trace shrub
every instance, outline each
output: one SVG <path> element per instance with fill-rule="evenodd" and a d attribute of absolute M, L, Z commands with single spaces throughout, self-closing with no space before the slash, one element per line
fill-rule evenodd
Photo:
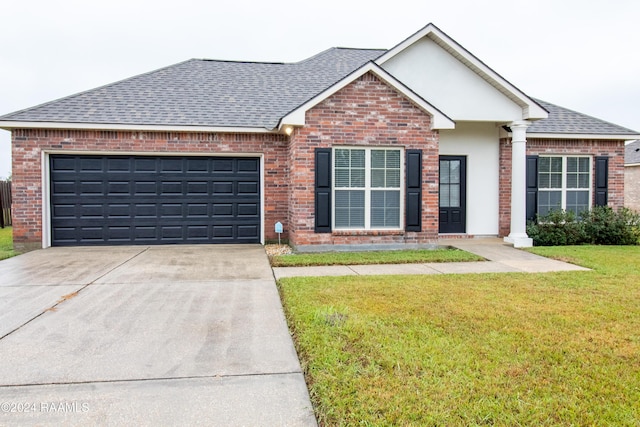
<path fill-rule="evenodd" d="M 615 211 L 609 207 L 595 207 L 589 211 L 585 212 L 581 216 L 585 230 L 589 238 L 589 243 L 603 245 L 635 245 L 640 243 L 640 214 L 627 208 L 622 208 L 617 211 Z"/>
<path fill-rule="evenodd" d="M 527 229 L 527 233 L 533 240 L 535 246 L 552 246 L 575 245 L 584 244 L 589 240 L 585 233 L 584 224 L 576 219 L 576 215 L 571 211 L 554 210 L 543 216 L 538 217 L 536 222 L 529 222 Z"/>
<path fill-rule="evenodd" d="M 554 246 L 588 244 L 609 245 L 633 245 L 640 244 L 640 214 L 625 208 L 615 211 L 609 207 L 595 207 L 588 211 L 582 212 L 579 218 L 572 212 L 554 210 L 543 216 L 538 217 L 535 222 L 529 222 L 527 226 L 527 233 L 533 240 L 535 246 Z"/>

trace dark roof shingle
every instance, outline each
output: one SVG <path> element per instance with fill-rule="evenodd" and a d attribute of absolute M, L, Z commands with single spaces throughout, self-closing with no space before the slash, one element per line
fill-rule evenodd
<path fill-rule="evenodd" d="M 260 63 L 194 59 L 44 104 L 2 116 L 0 120 L 15 121 L 116 124 L 137 125 L 157 125 L 274 128 L 281 117 L 367 62 L 378 57 L 384 50 L 333 48 L 298 63 Z"/>
<path fill-rule="evenodd" d="M 638 133 L 630 129 L 599 119 L 558 106 L 538 99 L 533 99 L 550 113 L 548 118 L 536 121 L 527 129 L 527 133 L 532 134 L 538 133 L 553 134 L 578 134 L 601 135 L 638 135 Z"/>
<path fill-rule="evenodd" d="M 630 143 L 625 146 L 625 164 L 640 164 L 640 140 L 637 140 Z"/>
<path fill-rule="evenodd" d="M 10 121 L 100 124 L 264 128 L 274 129 L 282 117 L 368 62 L 384 54 L 387 50 L 373 49 L 332 48 L 297 63 L 240 62 L 199 59 L 193 59 L 20 111 L 1 116 L 0 121 Z M 632 130 L 540 100 L 534 100 L 549 112 L 549 118 L 534 122 L 527 133 L 568 134 L 638 135 Z"/>

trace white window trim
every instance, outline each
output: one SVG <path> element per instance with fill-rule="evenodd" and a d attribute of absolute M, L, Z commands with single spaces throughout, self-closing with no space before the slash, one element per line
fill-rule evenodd
<path fill-rule="evenodd" d="M 332 204 L 331 208 L 332 220 L 332 230 L 341 232 L 358 231 L 399 231 L 404 229 L 405 209 L 405 151 L 403 147 L 393 147 L 334 146 L 332 150 L 331 172 L 332 176 Z M 365 187 L 347 188 L 342 187 L 336 188 L 335 165 L 336 156 L 335 151 L 340 149 L 348 149 L 365 150 Z M 336 190 L 364 190 L 365 194 L 365 204 L 364 208 L 365 214 L 365 228 L 337 228 L 335 224 L 335 202 L 336 198 L 335 194 Z M 377 187 L 371 188 L 371 150 L 400 151 L 400 184 L 399 188 Z M 400 198 L 399 227 L 371 228 L 371 190 L 377 191 L 392 190 L 398 190 L 400 193 Z"/>
<path fill-rule="evenodd" d="M 539 158 L 562 158 L 562 188 L 540 188 L 538 183 L 538 192 L 548 192 L 561 191 L 561 204 L 560 209 L 566 212 L 567 202 L 566 204 L 567 191 L 584 191 L 588 190 L 589 193 L 588 198 L 588 209 L 593 208 L 593 181 L 594 177 L 593 164 L 593 156 L 589 155 L 576 155 L 572 154 L 554 155 L 543 155 L 538 155 Z M 588 188 L 567 188 L 567 178 L 568 174 L 567 167 L 567 158 L 587 158 L 589 161 L 588 171 L 589 169 L 589 184 Z M 536 213 L 539 213 L 537 205 L 536 207 Z"/>

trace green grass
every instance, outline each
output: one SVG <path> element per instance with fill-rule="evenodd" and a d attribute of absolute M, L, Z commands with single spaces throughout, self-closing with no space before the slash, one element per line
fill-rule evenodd
<path fill-rule="evenodd" d="M 13 250 L 12 233 L 12 227 L 6 227 L 4 228 L 0 228 L 0 260 L 1 260 L 15 256 L 18 253 Z"/>
<path fill-rule="evenodd" d="M 483 261 L 482 257 L 457 249 L 435 249 L 433 250 L 408 250 L 386 251 L 352 252 L 334 252 L 312 253 L 281 255 L 271 257 L 271 263 L 273 267 L 308 266 L 335 265 L 391 264 L 414 263 L 443 262 L 452 262 Z"/>
<path fill-rule="evenodd" d="M 571 261 L 595 269 L 591 271 L 538 274 L 508 274 L 299 278 L 281 279 L 279 285 L 285 309 L 308 382 L 316 414 L 323 425 L 506 425 L 603 425 L 630 426 L 640 424 L 640 247 L 583 247 L 535 248 L 534 252 Z"/>

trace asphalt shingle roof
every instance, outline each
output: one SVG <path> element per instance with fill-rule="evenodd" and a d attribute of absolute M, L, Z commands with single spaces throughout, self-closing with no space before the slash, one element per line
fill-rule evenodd
<path fill-rule="evenodd" d="M 625 164 L 640 164 L 640 140 L 633 141 L 635 142 L 630 143 L 625 146 Z"/>
<path fill-rule="evenodd" d="M 50 122 L 70 123 L 222 127 L 275 128 L 282 117 L 368 62 L 374 60 L 387 51 L 377 49 L 332 48 L 297 63 L 267 63 L 193 59 L 84 92 L 6 115 L 0 117 L 0 121 Z M 540 100 L 534 100 L 549 111 L 549 118 L 534 122 L 527 133 L 637 135 L 638 132 Z"/>
<path fill-rule="evenodd" d="M 298 63 L 260 63 L 194 59 L 24 110 L 2 116 L 0 120 L 43 122 L 89 123 L 109 124 L 244 127 L 274 128 L 281 117 L 341 79 L 367 62 L 380 56 L 385 50 L 332 48 Z"/>
<path fill-rule="evenodd" d="M 617 135 L 638 135 L 638 133 L 630 129 L 617 125 L 577 112 L 537 99 L 533 99 L 550 113 L 547 119 L 536 121 L 527 129 L 527 133 L 576 134 Z"/>

